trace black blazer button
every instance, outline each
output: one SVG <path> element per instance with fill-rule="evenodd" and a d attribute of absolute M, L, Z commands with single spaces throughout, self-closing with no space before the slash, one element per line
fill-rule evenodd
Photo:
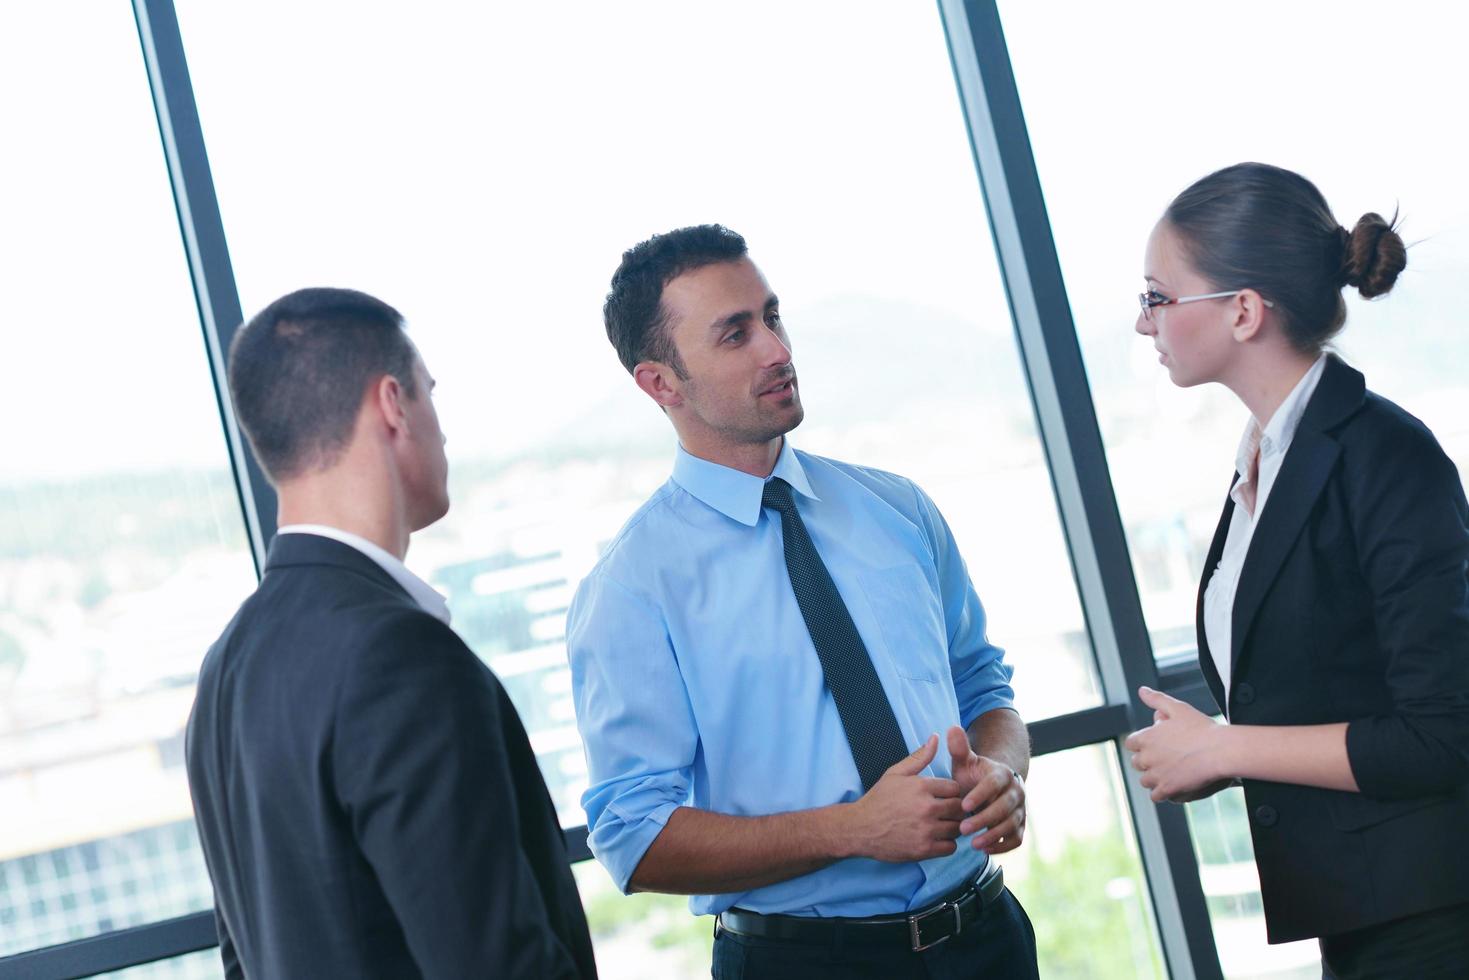
<path fill-rule="evenodd" d="M 1262 805 L 1257 807 L 1254 813 L 1255 819 L 1257 824 L 1262 827 L 1272 827 L 1277 823 L 1278 819 L 1277 811 L 1272 807 L 1268 805 Z"/>
<path fill-rule="evenodd" d="M 1234 694 L 1235 701 L 1239 704 L 1246 705 L 1252 704 L 1255 699 L 1255 692 L 1252 686 L 1247 683 L 1240 683 L 1235 687 Z"/>

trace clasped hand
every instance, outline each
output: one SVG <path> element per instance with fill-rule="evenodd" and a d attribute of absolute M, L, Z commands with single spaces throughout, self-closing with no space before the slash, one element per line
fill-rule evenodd
<path fill-rule="evenodd" d="M 1189 802 L 1209 796 L 1229 785 L 1229 779 L 1219 769 L 1217 748 L 1223 727 L 1187 703 L 1147 687 L 1140 687 L 1139 698 L 1154 711 L 1154 724 L 1130 735 L 1124 743 L 1126 749 L 1132 753 L 1131 766 L 1141 773 L 1140 784 L 1150 790 L 1153 802 Z"/>
<path fill-rule="evenodd" d="M 921 771 L 936 758 L 940 739 L 934 734 L 920 748 L 887 770 L 875 785 L 855 804 L 863 821 L 856 830 L 863 855 L 890 862 L 914 861 L 953 854 L 957 850 L 956 837 L 982 831 L 970 841 L 973 848 L 994 854 L 1011 851 L 1021 844 L 1025 827 L 1025 784 L 1019 775 L 998 761 L 974 753 L 963 728 L 953 725 L 945 737 L 951 755 L 953 779 L 920 776 Z"/>

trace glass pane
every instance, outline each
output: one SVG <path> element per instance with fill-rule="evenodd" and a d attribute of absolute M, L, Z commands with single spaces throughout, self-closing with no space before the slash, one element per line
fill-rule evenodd
<path fill-rule="evenodd" d="M 417 6 L 410 18 L 393 6 L 273 3 L 227 6 L 184 0 L 179 11 L 245 308 L 308 283 L 358 286 L 402 308 L 438 382 L 437 406 L 450 442 L 452 513 L 416 541 L 407 562 L 449 594 L 457 628 L 502 678 L 522 712 L 565 823 L 580 824 L 585 771 L 571 706 L 562 629 L 568 600 L 601 549 L 670 471 L 672 430 L 619 366 L 601 328 L 601 303 L 622 251 L 655 231 L 716 219 L 742 232 L 779 293 L 800 357 L 809 419 L 794 438 L 803 449 L 899 471 L 923 484 L 951 520 L 991 618 L 991 636 L 1012 652 L 1022 709 L 1031 719 L 1095 705 L 1101 697 L 1001 288 L 937 12 L 931 5 L 760 2 L 727 7 L 667 2 Z"/>
<path fill-rule="evenodd" d="M 98 975 L 111 980 L 222 980 L 224 973 L 218 948 L 158 961 L 119 971 Z"/>
<path fill-rule="evenodd" d="M 1267 946 L 1265 923 L 1243 792 L 1241 788 L 1233 788 L 1186 806 L 1200 871 L 1200 877 L 1212 921 L 1221 966 L 1226 977 L 1256 980 L 1317 980 L 1321 975 L 1320 946 L 1313 940 Z"/>
<path fill-rule="evenodd" d="M 1340 221 L 1350 227 L 1363 212 L 1402 209 L 1404 238 L 1411 243 L 1408 271 L 1391 295 L 1369 304 L 1348 289 L 1348 324 L 1337 346 L 1367 376 L 1368 384 L 1429 424 L 1463 473 L 1469 466 L 1469 383 L 1463 369 L 1469 345 L 1461 323 L 1459 294 L 1469 260 L 1469 191 L 1462 180 L 1462 127 L 1444 124 L 1457 111 L 1445 94 L 1464 91 L 1463 11 L 1426 4 L 1335 4 L 1329 9 L 1246 0 L 1221 17 L 1217 7 L 1152 0 L 1129 5 L 1124 16 L 1108 4 L 1066 4 L 1066 31 L 1057 31 L 1054 6 L 1003 0 L 1000 7 L 1156 654 L 1160 657 L 1194 657 L 1194 602 L 1203 561 L 1225 498 L 1247 412 L 1224 388 L 1181 390 L 1171 384 L 1148 341 L 1133 334 L 1146 236 L 1171 198 L 1195 179 L 1233 162 L 1260 160 L 1298 170 L 1319 186 Z M 1395 69 L 1374 73 L 1342 52 L 1383 52 Z"/>
<path fill-rule="evenodd" d="M 645 893 L 623 896 L 601 865 L 593 860 L 573 867 L 592 935 L 600 980 L 676 980 L 709 974 L 712 957 L 714 916 L 691 916 L 686 897 Z"/>
<path fill-rule="evenodd" d="M 1041 975 L 1049 980 L 1132 980 L 1167 976 L 1115 752 L 1110 742 L 1047 755 L 1034 760 L 1027 784 L 1027 834 L 1021 849 L 1001 857 L 1007 883 L 1027 911 L 1036 930 Z"/>
<path fill-rule="evenodd" d="M 33 4 L 7 11 L 0 43 L 0 89 L 17 95 L 4 101 L 5 179 L 0 182 L 0 263 L 6 282 L 6 382 L 0 389 L 5 449 L 0 465 L 0 956 L 210 907 L 212 895 L 194 835 L 181 741 L 201 655 L 256 581 L 227 458 L 136 33 L 127 4 L 95 2 L 81 15 L 70 6 Z"/>
<path fill-rule="evenodd" d="M 1031 804 L 1026 841 L 1020 850 L 1001 857 L 1008 884 L 1026 909 L 1036 930 L 1041 976 L 1058 980 L 1133 980 L 1167 976 L 1114 752 L 1107 742 L 1052 754 L 1035 760 L 1027 787 Z M 714 919 L 689 915 L 684 898 L 656 895 L 622 896 L 598 864 L 590 862 L 577 866 L 577 877 L 604 978 L 675 980 L 708 971 Z"/>

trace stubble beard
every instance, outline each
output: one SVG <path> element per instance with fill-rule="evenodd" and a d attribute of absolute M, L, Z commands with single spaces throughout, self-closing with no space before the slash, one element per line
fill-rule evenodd
<path fill-rule="evenodd" d="M 765 444 L 783 436 L 798 427 L 804 419 L 804 407 L 800 404 L 797 394 L 792 393 L 793 406 L 781 406 L 780 410 L 785 416 L 780 419 L 763 419 L 760 424 L 755 424 L 750 427 L 750 442 L 756 444 Z"/>
<path fill-rule="evenodd" d="M 747 404 L 747 409 L 726 415 L 721 421 L 703 412 L 696 413 L 706 428 L 717 434 L 720 440 L 728 445 L 766 445 L 798 427 L 804 419 L 804 407 L 800 402 L 798 389 L 793 387 L 789 400 L 772 408 L 762 405 L 757 394 L 755 404 Z M 701 393 L 696 383 L 690 383 L 686 391 L 692 401 L 698 402 Z"/>

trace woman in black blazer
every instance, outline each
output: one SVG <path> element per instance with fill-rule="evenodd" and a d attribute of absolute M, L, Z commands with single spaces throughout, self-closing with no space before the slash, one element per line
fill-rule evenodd
<path fill-rule="evenodd" d="M 1366 214 L 1350 233 L 1338 225 L 1316 187 L 1295 173 L 1260 164 L 1240 164 L 1207 176 L 1175 198 L 1149 238 L 1137 331 L 1152 339 L 1173 382 L 1183 387 L 1218 381 L 1233 390 L 1252 414 L 1199 590 L 1198 639 L 1202 670 L 1229 723 L 1222 726 L 1183 702 L 1143 687 L 1155 723 L 1127 739 L 1132 762 L 1155 801 L 1188 802 L 1243 782 L 1269 937 L 1272 943 L 1319 936 L 1326 977 L 1469 977 L 1469 511 L 1457 471 L 1423 423 L 1365 387 L 1363 376 L 1323 348 L 1344 323 L 1343 285 L 1370 298 L 1389 291 L 1406 262 L 1403 241 L 1380 215 Z"/>

